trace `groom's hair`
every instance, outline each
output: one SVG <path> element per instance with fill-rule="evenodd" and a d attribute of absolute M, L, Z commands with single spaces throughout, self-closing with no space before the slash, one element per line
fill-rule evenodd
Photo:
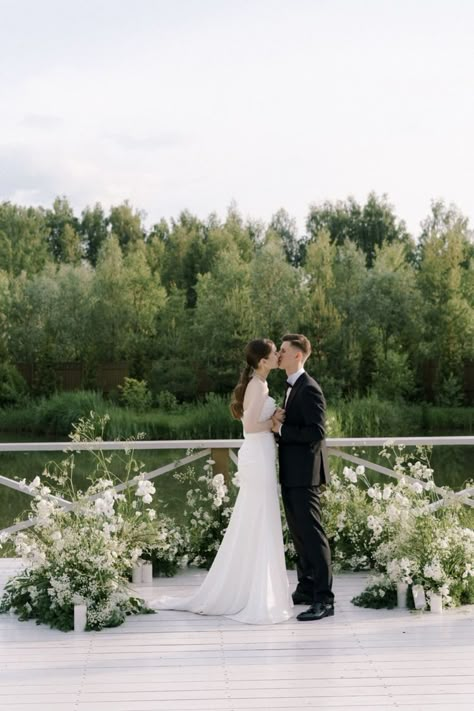
<path fill-rule="evenodd" d="M 293 346 L 302 352 L 305 360 L 310 356 L 312 351 L 311 344 L 308 338 L 302 334 L 288 334 L 282 337 L 282 342 L 289 342 Z"/>

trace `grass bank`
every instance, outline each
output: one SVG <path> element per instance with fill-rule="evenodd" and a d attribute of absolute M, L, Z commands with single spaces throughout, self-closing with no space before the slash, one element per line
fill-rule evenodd
<path fill-rule="evenodd" d="M 0 409 L 0 431 L 15 433 L 29 433 L 51 437 L 64 438 L 71 432 L 72 423 L 94 411 L 100 414 L 109 413 L 110 419 L 106 433 L 107 439 L 124 438 L 143 432 L 148 439 L 192 439 L 237 438 L 241 436 L 241 425 L 230 417 L 227 397 L 212 395 L 202 402 L 182 405 L 172 412 L 154 409 L 142 413 L 120 407 L 104 399 L 100 394 L 90 391 L 70 393 L 59 393 L 17 408 Z M 474 434 L 474 407 L 452 408 L 384 401 L 374 397 L 367 397 L 345 402 L 339 402 L 328 406 L 328 436 L 408 436 L 436 434 Z"/>

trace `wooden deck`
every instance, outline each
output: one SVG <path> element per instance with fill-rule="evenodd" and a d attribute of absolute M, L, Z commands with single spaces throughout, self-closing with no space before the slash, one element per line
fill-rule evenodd
<path fill-rule="evenodd" d="M 274 626 L 247 626 L 227 619 L 172 612 L 129 618 L 123 626 L 97 633 L 62 633 L 31 622 L 20 623 L 11 615 L 0 615 L 0 709 L 6 711 L 187 711 L 284 709 L 288 711 L 337 709 L 374 711 L 394 708 L 409 711 L 474 710 L 474 605 L 445 612 L 441 615 L 394 610 L 367 610 L 354 607 L 349 600 L 364 587 L 364 574 L 345 574 L 336 576 L 335 586 L 337 606 L 335 617 L 307 624 L 293 620 Z M 202 571 L 186 572 L 173 579 L 155 579 L 153 588 L 138 588 L 145 598 L 155 597 L 159 589 L 183 593 L 202 579 Z M 0 560 L 0 589 L 17 564 L 11 560 Z"/>

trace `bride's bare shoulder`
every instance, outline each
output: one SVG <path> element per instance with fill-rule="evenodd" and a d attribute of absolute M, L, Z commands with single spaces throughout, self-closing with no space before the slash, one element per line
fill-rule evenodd
<path fill-rule="evenodd" d="M 246 388 L 244 400 L 246 402 L 248 402 L 250 398 L 257 398 L 258 396 L 267 392 L 267 387 L 266 382 L 264 382 L 254 375 L 250 380 Z"/>
<path fill-rule="evenodd" d="M 247 386 L 247 390 L 251 390 L 259 392 L 262 392 L 267 390 L 267 385 L 266 381 L 262 381 L 259 377 L 255 376 L 253 376 L 250 380 Z"/>

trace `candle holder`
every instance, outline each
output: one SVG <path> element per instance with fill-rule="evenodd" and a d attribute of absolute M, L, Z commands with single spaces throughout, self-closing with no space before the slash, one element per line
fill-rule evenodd
<path fill-rule="evenodd" d="M 397 607 L 407 609 L 407 596 L 408 584 L 403 582 L 397 582 Z"/>
<path fill-rule="evenodd" d="M 434 593 L 430 593 L 429 598 L 430 607 L 430 611 L 437 614 L 441 614 L 443 610 L 442 597 L 440 594 Z"/>
<path fill-rule="evenodd" d="M 426 599 L 424 589 L 422 585 L 412 585 L 412 591 L 414 602 L 415 609 L 423 609 L 426 605 Z"/>
<path fill-rule="evenodd" d="M 133 567 L 132 570 L 132 583 L 136 585 L 141 585 L 142 583 L 142 561 L 139 559 Z"/>
<path fill-rule="evenodd" d="M 85 631 L 87 622 L 87 606 L 84 604 L 74 604 L 74 632 L 81 632 Z"/>
<path fill-rule="evenodd" d="M 142 564 L 141 568 L 142 576 L 142 584 L 147 585 L 152 585 L 153 575 L 153 567 L 151 562 L 146 561 Z"/>

